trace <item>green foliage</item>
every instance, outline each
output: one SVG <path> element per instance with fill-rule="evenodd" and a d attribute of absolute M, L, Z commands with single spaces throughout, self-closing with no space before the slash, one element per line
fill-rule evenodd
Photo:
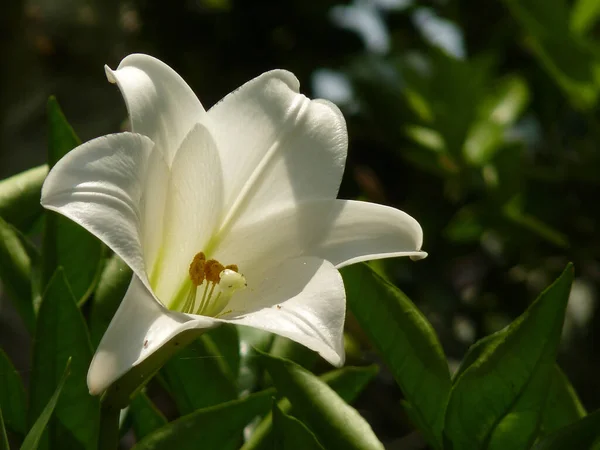
<path fill-rule="evenodd" d="M 51 279 L 45 292 L 39 310 L 35 338 L 33 346 L 33 358 L 30 383 L 30 396 L 28 416 L 30 425 L 39 416 L 52 395 L 67 361 L 71 361 L 70 376 L 64 385 L 61 396 L 56 405 L 55 416 L 47 426 L 49 440 L 53 448 L 71 448 L 94 449 L 98 438 L 99 404 L 98 398 L 89 394 L 86 381 L 87 372 L 92 358 L 92 350 L 85 322 L 73 295 L 63 270 L 59 268 Z"/>
<path fill-rule="evenodd" d="M 381 354 L 403 392 L 407 402 L 407 410 L 416 424 L 427 436 L 430 443 L 436 448 L 441 448 L 441 435 L 444 418 L 444 412 L 451 385 L 447 363 L 443 351 L 431 325 L 411 301 L 397 288 L 384 280 L 365 264 L 358 264 L 343 269 L 342 273 L 346 289 L 348 306 L 373 344 Z"/>
<path fill-rule="evenodd" d="M 520 22 L 528 36 L 531 49 L 559 85 L 569 96 L 574 105 L 583 108 L 591 108 L 596 104 L 600 85 L 600 69 L 598 56 L 589 43 L 571 31 L 571 24 L 576 32 L 583 32 L 587 26 L 587 22 L 592 20 L 591 15 L 595 14 L 590 7 L 584 4 L 579 5 L 570 25 L 569 20 L 570 15 L 567 3 L 563 0 L 553 0 L 549 2 L 540 2 L 536 0 L 519 1 L 515 0 L 504 0 L 514 17 Z"/>
<path fill-rule="evenodd" d="M 198 410 L 172 422 L 149 435 L 135 446 L 135 450 L 170 450 L 174 449 L 187 450 L 197 449 L 200 441 L 203 447 L 227 450 L 239 448 L 241 431 L 254 417 L 267 411 L 271 405 L 272 390 L 265 390 L 243 398 L 208 408 Z"/>
<path fill-rule="evenodd" d="M 600 410 L 598 410 L 568 426 L 561 429 L 555 432 L 549 436 L 541 440 L 534 448 L 534 450 L 561 450 L 569 448 L 578 449 L 596 449 L 600 439 L 600 433 L 599 429 L 600 423 Z"/>
<path fill-rule="evenodd" d="M 0 450 L 9 450 L 10 448 L 8 440 L 8 436 L 6 430 L 1 407 L 0 409 Z"/>
<path fill-rule="evenodd" d="M 161 373 L 176 404 L 181 415 L 186 415 L 196 410 L 216 405 L 227 401 L 234 400 L 237 396 L 237 392 L 232 375 L 224 363 L 224 359 L 216 348 L 203 336 L 199 338 L 176 355 L 162 368 Z M 205 388 L 210 385 L 210 389 Z"/>
<path fill-rule="evenodd" d="M 140 392 L 132 399 L 129 410 L 132 420 L 132 424 L 137 440 L 141 440 L 148 435 L 156 431 L 167 424 L 167 420 L 164 416 L 147 396 L 144 392 Z"/>
<path fill-rule="evenodd" d="M 308 425 L 325 447 L 332 448 L 361 449 L 375 449 L 383 447 L 368 424 L 355 409 L 350 406 L 325 383 L 300 366 L 290 361 L 262 354 L 263 362 L 269 372 L 278 391 L 287 397 L 300 418 Z"/>
<path fill-rule="evenodd" d="M 113 255 L 104 267 L 94 294 L 94 300 L 92 304 L 92 309 L 90 317 L 90 333 L 92 344 L 96 348 L 108 326 L 126 292 L 132 277 L 132 271 L 117 255 Z"/>
<path fill-rule="evenodd" d="M 567 426 L 576 421 L 582 418 L 586 415 L 586 411 L 573 387 L 561 369 L 557 366 L 555 366 L 549 391 L 540 426 L 540 434 L 545 435 Z"/>
<path fill-rule="evenodd" d="M 42 280 L 43 286 L 47 284 L 57 268 L 62 267 L 78 304 L 83 303 L 91 294 L 98 280 L 103 263 L 104 247 L 102 243 L 74 222 L 54 212 L 47 211 L 42 245 L 43 249 Z M 75 147 L 81 143 L 64 116 L 56 100 L 52 96 L 48 102 L 47 108 L 49 129 L 48 152 L 48 158 L 50 167 Z"/>
<path fill-rule="evenodd" d="M 41 186 L 48 172 L 48 166 L 43 165 L 28 170 L 0 181 L 0 217 L 18 229 L 27 232 L 42 215 L 42 208 L 40 204 Z"/>
<path fill-rule="evenodd" d="M 444 433 L 449 447 L 455 450 L 480 448 L 498 449 L 503 448 L 528 449 L 536 438 L 554 371 L 554 364 L 574 271 L 570 265 L 555 283 L 540 295 L 527 311 L 504 330 L 491 337 L 478 354 L 471 356 L 470 363 L 459 375 L 453 385 L 447 410 Z"/>
<path fill-rule="evenodd" d="M 37 418 L 35 422 L 29 431 L 21 447 L 21 450 L 36 450 L 40 444 L 52 415 L 56 407 L 63 388 L 70 372 L 71 359 L 69 358 L 67 361 L 64 371 L 52 395 Z"/>
<path fill-rule="evenodd" d="M 0 217 L 0 278 L 3 282 L 5 287 L 11 298 L 15 307 L 22 319 L 28 331 L 33 332 L 35 324 L 35 315 L 32 300 L 31 277 L 31 258 L 23 241 L 17 230 Z"/>
<path fill-rule="evenodd" d="M 24 388 L 20 377 L 5 352 L 0 349 L 0 410 L 3 416 L 3 425 L 12 431 L 21 435 L 24 435 L 26 431 L 26 397 Z"/>
<path fill-rule="evenodd" d="M 274 434 L 275 434 L 275 448 L 286 450 L 323 450 L 323 448 L 314 435 L 302 422 L 295 418 L 284 413 L 274 401 L 272 410 Z"/>
<path fill-rule="evenodd" d="M 326 383 L 348 404 L 352 404 L 357 397 L 378 372 L 377 366 L 369 366 L 367 367 L 347 367 L 328 372 L 320 376 L 320 379 Z M 272 449 L 274 445 L 272 433 L 273 417 L 271 413 L 264 417 L 262 421 L 257 425 L 248 441 L 247 440 L 242 448 L 244 450 Z M 277 408 L 284 413 L 293 412 L 291 403 L 287 398 L 283 398 L 277 404 Z"/>

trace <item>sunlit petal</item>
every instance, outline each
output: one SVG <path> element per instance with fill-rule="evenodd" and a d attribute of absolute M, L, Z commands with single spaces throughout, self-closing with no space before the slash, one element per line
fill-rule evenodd
<path fill-rule="evenodd" d="M 147 281 L 140 230 L 144 227 L 141 222 L 142 213 L 141 209 L 143 193 L 150 173 L 147 169 L 154 146 L 152 140 L 138 134 L 122 133 L 98 138 L 82 145 L 68 154 L 58 162 L 49 174 L 42 188 L 42 205 L 71 219 L 99 238 L 125 261 L 141 279 Z M 163 179 L 154 181 L 160 183 Z"/>
<path fill-rule="evenodd" d="M 134 366 L 140 363 L 176 335 L 190 328 L 209 328 L 219 324 L 210 318 L 199 317 L 195 318 L 168 310 L 158 303 L 140 280 L 134 276 L 127 292 L 99 345 L 89 368 L 87 382 L 91 394 L 96 395 L 102 392 L 111 384 Z"/>
<path fill-rule="evenodd" d="M 232 323 L 249 326 L 278 334 L 293 340 L 319 353 L 322 357 L 335 366 L 341 366 L 344 362 L 343 331 L 345 315 L 345 293 L 342 278 L 333 265 L 321 259 L 309 257 L 304 257 L 286 261 L 265 275 L 257 285 L 249 284 L 249 289 L 233 299 L 228 308 L 232 309 L 232 313 L 222 318 Z M 242 313 L 242 317 L 234 317 Z"/>
<path fill-rule="evenodd" d="M 168 163 L 170 164 L 176 151 L 187 134 L 195 124 L 201 122 L 205 119 L 206 113 L 198 98 L 184 80 L 170 67 L 157 59 L 147 55 L 139 54 L 132 54 L 123 59 L 115 71 L 105 67 L 108 80 L 118 85 L 125 99 L 131 122 L 132 131 L 148 136 L 165 154 Z"/>
<path fill-rule="evenodd" d="M 345 121 L 339 109 L 331 103 L 323 100 L 312 101 L 298 93 L 299 84 L 296 78 L 289 72 L 278 70 L 261 75 L 227 96 L 208 112 L 210 128 L 221 154 L 225 185 L 224 207 L 230 212 L 223 227 L 241 216 L 257 217 L 273 211 L 283 209 L 301 201 L 311 199 L 334 198 L 337 194 L 345 163 L 347 148 L 347 137 Z"/>
<path fill-rule="evenodd" d="M 242 271 L 246 271 L 250 268 L 266 266 L 277 263 L 282 260 L 303 255 L 314 256 L 328 260 L 338 268 L 350 264 L 362 261 L 398 256 L 425 257 L 426 253 L 420 251 L 422 243 L 422 229 L 416 220 L 404 212 L 390 207 L 365 202 L 333 199 L 309 202 L 305 202 L 295 207 L 266 216 L 250 224 L 237 224 L 230 232 L 227 239 L 221 244 L 216 253 L 219 258 L 229 260 L 235 255 Z"/>
<path fill-rule="evenodd" d="M 154 290 L 159 299 L 169 299 L 182 282 L 188 275 L 188 267 L 196 253 L 207 250 L 208 241 L 213 234 L 222 215 L 223 187 L 219 155 L 214 141 L 206 128 L 198 123 L 192 130 L 183 142 L 175 157 L 171 169 L 171 178 L 168 190 L 165 220 L 165 236 L 162 244 L 163 252 L 160 263 L 152 275 Z"/>

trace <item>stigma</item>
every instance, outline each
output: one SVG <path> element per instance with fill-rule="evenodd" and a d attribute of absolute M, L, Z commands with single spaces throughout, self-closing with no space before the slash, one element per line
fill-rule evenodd
<path fill-rule="evenodd" d="M 244 289 L 247 285 L 245 277 L 240 273 L 236 264 L 224 266 L 215 259 L 206 259 L 204 252 L 199 252 L 193 259 L 189 267 L 189 279 L 191 283 L 185 302 L 182 308 L 182 312 L 192 314 L 215 317 L 229 312 L 224 310 L 235 292 Z"/>

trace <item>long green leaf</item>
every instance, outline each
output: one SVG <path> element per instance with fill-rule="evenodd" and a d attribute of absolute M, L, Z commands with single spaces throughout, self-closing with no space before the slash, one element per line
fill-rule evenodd
<path fill-rule="evenodd" d="M 324 450 L 322 446 L 318 441 L 314 434 L 301 422 L 297 419 L 284 413 L 274 401 L 272 410 L 273 422 L 273 426 L 275 433 L 275 448 L 283 450 Z"/>
<path fill-rule="evenodd" d="M 599 92 L 598 75 L 599 58 L 589 45 L 585 43 L 581 37 L 573 34 L 569 20 L 569 10 L 567 4 L 564 0 L 548 0 L 543 2 L 536 0 L 504 0 L 511 13 L 523 27 L 529 37 L 528 42 L 534 53 L 548 72 L 562 89 L 569 95 L 570 99 L 575 106 L 583 108 L 591 108 L 596 104 Z M 580 20 L 577 25 L 582 25 Z"/>
<path fill-rule="evenodd" d="M 484 345 L 480 345 L 471 358 L 473 362 L 461 371 L 454 384 L 446 412 L 445 437 L 453 450 L 470 449 L 494 449 L 498 448 L 525 449 L 530 447 L 537 434 L 553 374 L 556 354 L 573 276 L 573 269 L 569 265 L 555 283 L 542 293 L 530 307 L 506 329 L 487 339 Z"/>
<path fill-rule="evenodd" d="M 164 416 L 156 407 L 144 392 L 139 392 L 132 400 L 129 409 L 129 414 L 131 415 L 133 428 L 138 441 L 150 434 L 156 431 L 167 424 L 167 420 Z"/>
<path fill-rule="evenodd" d="M 558 365 L 555 365 L 552 375 L 551 384 L 543 414 L 540 430 L 542 434 L 547 434 L 572 423 L 585 416 L 586 412 L 574 389 L 567 378 Z M 480 357 L 486 348 L 499 344 L 506 337 L 507 328 L 478 341 L 470 347 L 458 370 L 453 377 L 454 382 L 459 379 L 463 372 Z"/>
<path fill-rule="evenodd" d="M 230 450 L 238 449 L 240 445 L 240 436 L 243 429 L 253 418 L 268 411 L 270 407 L 274 390 L 270 389 L 236 400 L 196 411 L 172 422 L 146 437 L 135 446 L 134 450 L 196 450 L 200 447 L 208 449 Z"/>
<path fill-rule="evenodd" d="M 568 379 L 561 369 L 556 364 L 553 374 L 550 390 L 542 418 L 541 429 L 541 434 L 546 435 L 577 421 L 586 416 L 586 411 Z"/>
<path fill-rule="evenodd" d="M 42 245 L 43 251 L 42 278 L 43 285 L 46 285 L 58 267 L 63 267 L 67 279 L 78 304 L 84 302 L 92 292 L 99 277 L 102 265 L 105 248 L 101 242 L 77 224 L 55 212 L 47 211 Z M 80 144 L 79 140 L 68 123 L 55 99 L 50 97 L 47 107 L 49 127 L 48 157 L 50 168 L 68 152 Z"/>
<path fill-rule="evenodd" d="M 384 280 L 363 263 L 341 269 L 347 295 L 347 303 L 357 320 L 392 372 L 409 405 L 408 411 L 418 427 L 434 448 L 441 448 L 441 439 L 444 417 L 444 412 L 451 386 L 449 370 L 443 351 L 432 326 L 410 300 L 397 288 Z"/>
<path fill-rule="evenodd" d="M 16 230 L 9 224 L 0 217 L 0 278 L 16 309 L 23 321 L 28 331 L 33 332 L 35 325 L 35 317 L 32 300 L 31 271 L 31 259 Z"/>
<path fill-rule="evenodd" d="M 21 447 L 21 450 L 35 450 L 38 448 L 47 426 L 54 411 L 66 381 L 70 373 L 71 359 L 69 358 L 66 363 L 64 371 L 52 395 L 28 433 Z"/>
<path fill-rule="evenodd" d="M 103 270 L 95 292 L 90 317 L 90 335 L 93 347 L 96 348 L 105 332 L 127 290 L 132 278 L 132 271 L 117 255 L 113 255 L 108 261 Z"/>
<path fill-rule="evenodd" d="M 99 404 L 98 398 L 89 394 L 86 381 L 87 372 L 92 356 L 92 350 L 84 319 L 78 308 L 63 271 L 59 268 L 52 278 L 44 295 L 40 306 L 33 349 L 33 359 L 30 384 L 30 398 L 29 423 L 33 422 L 40 413 L 49 399 L 67 360 L 72 359 L 71 375 L 65 385 L 60 399 L 56 407 L 56 417 L 48 425 L 48 436 L 54 448 L 70 448 L 95 449 L 98 436 Z"/>
<path fill-rule="evenodd" d="M 228 372 L 234 381 L 238 379 L 240 368 L 240 342 L 238 329 L 235 325 L 225 324 L 207 331 L 203 336 L 210 341 L 209 345 L 213 347 L 220 354 Z"/>
<path fill-rule="evenodd" d="M 238 379 L 238 389 L 241 394 L 245 394 L 255 391 L 259 384 L 262 373 L 262 369 L 259 362 L 257 350 L 268 352 L 274 340 L 274 334 L 246 326 L 237 326 L 240 342 L 240 365 Z"/>
<path fill-rule="evenodd" d="M 330 386 L 346 403 L 351 404 L 378 372 L 378 367 L 374 365 L 364 367 L 346 367 L 328 372 L 318 377 Z M 242 448 L 244 450 L 269 450 L 273 448 L 274 444 L 272 437 L 272 415 L 270 412 L 257 426 Z M 292 411 L 292 406 L 287 398 L 283 398 L 277 403 L 278 408 L 285 413 Z"/>
<path fill-rule="evenodd" d="M 379 441 L 369 425 L 354 408 L 349 405 L 324 382 L 300 366 L 290 361 L 280 359 L 263 354 L 263 363 L 269 372 L 278 391 L 289 399 L 298 417 L 309 426 L 323 445 L 328 448 L 351 449 L 383 449 L 383 445 Z"/>
<path fill-rule="evenodd" d="M 234 380 L 228 370 L 223 357 L 209 340 L 202 336 L 184 349 L 166 363 L 160 372 L 165 380 L 181 415 L 186 415 L 198 409 L 212 406 L 235 399 L 238 395 Z"/>
<path fill-rule="evenodd" d="M 10 450 L 10 449 L 7 432 L 5 426 L 4 420 L 2 412 L 2 408 L 0 406 L 0 450 Z"/>
<path fill-rule="evenodd" d="M 580 35 L 587 33 L 597 21 L 600 17 L 600 3 L 596 0 L 576 0 L 572 9 L 570 17 L 570 27 L 573 32 Z"/>
<path fill-rule="evenodd" d="M 26 431 L 26 399 L 24 387 L 20 377 L 10 360 L 4 351 L 0 348 L 0 410 L 2 410 L 6 427 L 18 434 L 24 435 Z"/>
<path fill-rule="evenodd" d="M 541 440 L 534 448 L 534 450 L 553 450 L 576 449 L 591 449 L 600 442 L 600 410 L 597 410 L 587 416 L 572 424 L 557 431 Z"/>
<path fill-rule="evenodd" d="M 32 226 L 37 219 L 41 217 L 43 210 L 40 204 L 41 191 L 41 187 L 48 172 L 48 165 L 41 165 L 0 181 L 0 216 L 18 229 L 27 232 Z"/>

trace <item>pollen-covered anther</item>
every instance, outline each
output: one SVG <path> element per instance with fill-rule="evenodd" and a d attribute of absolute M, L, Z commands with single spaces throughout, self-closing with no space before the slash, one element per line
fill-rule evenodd
<path fill-rule="evenodd" d="M 225 269 L 227 269 L 231 270 L 235 272 L 239 272 L 238 266 L 235 264 L 225 265 Z"/>
<path fill-rule="evenodd" d="M 196 287 L 203 283 L 205 276 L 205 262 L 206 258 L 204 252 L 199 252 L 194 258 L 189 267 L 189 276 L 192 282 Z"/>
<path fill-rule="evenodd" d="M 226 268 L 216 260 L 210 259 L 204 263 L 204 267 L 205 277 L 207 281 L 216 284 L 218 284 L 220 280 L 220 273 Z"/>

